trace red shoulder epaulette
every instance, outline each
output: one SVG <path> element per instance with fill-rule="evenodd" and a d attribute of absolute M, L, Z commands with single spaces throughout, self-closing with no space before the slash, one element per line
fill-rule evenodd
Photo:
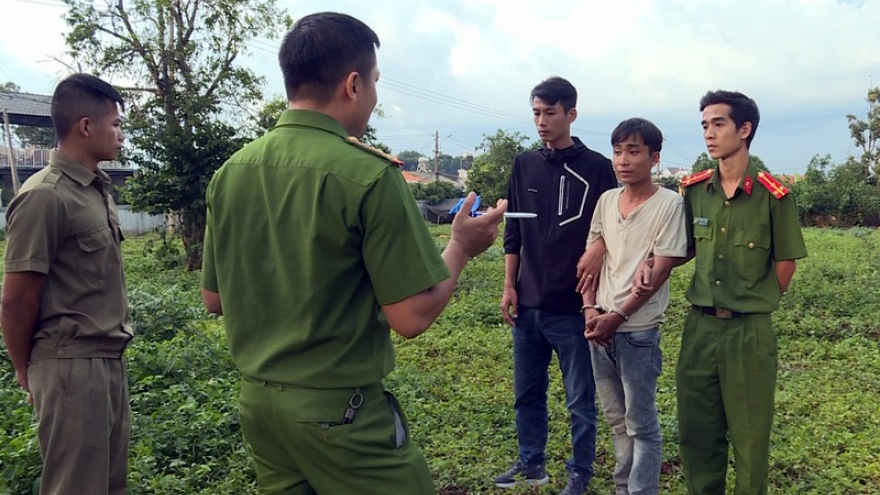
<path fill-rule="evenodd" d="M 704 181 L 712 176 L 714 172 L 714 169 L 707 169 L 686 177 L 681 180 L 681 187 L 688 187 L 694 184 Z"/>
<path fill-rule="evenodd" d="M 349 136 L 346 141 L 356 147 L 391 163 L 399 167 L 403 167 L 405 164 L 402 160 L 381 150 L 368 145 L 362 142 L 356 136 Z"/>
<path fill-rule="evenodd" d="M 785 186 L 774 177 L 763 171 L 759 171 L 757 175 L 758 181 L 767 188 L 772 195 L 777 199 L 781 199 L 790 191 Z"/>

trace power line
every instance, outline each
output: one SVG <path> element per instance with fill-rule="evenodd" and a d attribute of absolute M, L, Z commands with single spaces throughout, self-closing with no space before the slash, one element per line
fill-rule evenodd
<path fill-rule="evenodd" d="M 56 7 L 67 7 L 67 5 L 61 2 L 53 2 L 50 0 L 12 0 L 21 3 L 25 3 L 29 4 Z"/>
<path fill-rule="evenodd" d="M 488 117 L 496 118 L 517 124 L 530 126 L 534 123 L 531 118 L 524 117 L 520 114 L 512 113 L 488 106 L 466 101 L 456 97 L 425 89 L 419 86 L 415 85 L 386 76 L 382 76 L 378 84 L 388 90 L 401 94 L 456 109 Z M 277 51 L 281 45 L 265 38 L 255 38 L 251 40 L 264 46 L 272 48 Z M 582 133 L 601 136 L 611 136 L 609 133 L 578 127 L 571 127 L 572 130 Z M 672 144 L 668 139 L 664 139 L 671 148 L 687 159 L 692 158 L 688 153 Z M 266 48 L 257 48 L 267 52 Z"/>
<path fill-rule="evenodd" d="M 418 135 L 402 136 L 377 136 L 377 139 L 381 141 L 394 140 L 411 140 L 422 139 L 429 135 L 423 134 Z"/>

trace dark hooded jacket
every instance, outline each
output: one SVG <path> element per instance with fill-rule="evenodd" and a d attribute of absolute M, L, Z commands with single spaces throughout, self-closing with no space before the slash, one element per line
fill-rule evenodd
<path fill-rule="evenodd" d="M 507 220 L 504 238 L 505 253 L 520 255 L 519 273 L 516 284 L 519 305 L 566 314 L 577 314 L 582 304 L 581 296 L 576 291 L 576 265 L 584 251 L 594 209 L 601 194 L 618 185 L 610 160 L 599 153 L 590 150 L 576 136 L 571 147 L 559 150 L 544 149 L 529 151 L 516 156 L 508 187 L 508 212 L 537 212 L 537 218 Z"/>

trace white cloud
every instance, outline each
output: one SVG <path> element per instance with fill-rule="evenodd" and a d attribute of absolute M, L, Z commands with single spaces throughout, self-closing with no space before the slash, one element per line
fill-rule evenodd
<path fill-rule="evenodd" d="M 527 95 L 534 85 L 551 74 L 566 77 L 578 87 L 581 96 L 578 129 L 606 133 L 621 119 L 639 114 L 661 123 L 675 149 L 674 161 L 685 161 L 703 150 L 696 122 L 698 98 L 708 89 L 739 89 L 758 100 L 764 119 L 754 145 L 771 168 L 775 162 L 804 166 L 814 153 L 831 153 L 834 158 L 843 158 L 851 147 L 845 122 L 845 113 L 864 114 L 864 99 L 872 74 L 874 85 L 880 84 L 880 1 L 792 0 L 721 0 L 712 2 L 683 0 L 562 0 L 550 3 L 495 0 L 452 0 L 441 3 L 418 0 L 281 0 L 295 18 L 319 10 L 345 11 L 369 23 L 382 38 L 379 60 L 383 79 L 409 84 L 409 91 L 393 91 L 390 83 L 380 87 L 380 98 L 390 117 L 373 122 L 383 135 L 423 134 L 438 130 L 456 135 L 456 141 L 476 144 L 482 135 L 501 127 L 532 135 Z M 58 65 L 36 62 L 64 51 L 62 9 L 12 0 L 3 0 L 6 27 L 0 34 L 1 77 L 14 78 L 27 90 L 50 92 Z M 268 94 L 281 93 L 281 79 L 273 56 L 254 55 L 251 68 L 268 79 Z M 413 88 L 433 94 L 447 95 L 472 106 L 470 113 L 444 99 L 414 96 Z M 591 144 L 604 152 L 605 139 L 598 135 Z M 407 149 L 407 142 L 393 142 L 395 149 Z"/>

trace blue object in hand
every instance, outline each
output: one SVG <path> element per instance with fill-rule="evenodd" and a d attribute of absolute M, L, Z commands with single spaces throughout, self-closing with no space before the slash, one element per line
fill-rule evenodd
<path fill-rule="evenodd" d="M 474 203 L 472 207 L 470 212 L 470 216 L 479 216 L 482 214 L 477 211 L 481 205 L 481 196 L 477 195 Z M 457 213 L 462 207 L 466 198 L 462 197 L 449 211 L 449 214 L 453 215 Z"/>

